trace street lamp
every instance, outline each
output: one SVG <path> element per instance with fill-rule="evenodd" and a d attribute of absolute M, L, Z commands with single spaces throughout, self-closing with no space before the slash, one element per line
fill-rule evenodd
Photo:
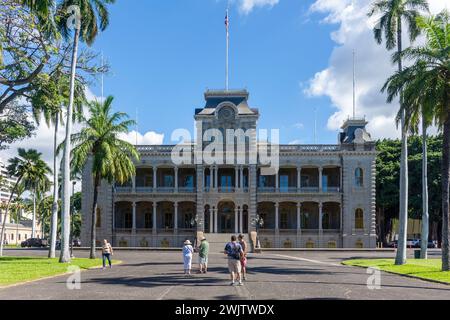
<path fill-rule="evenodd" d="M 76 183 L 76 181 L 72 181 L 72 188 L 71 207 L 70 213 L 71 217 L 71 221 L 70 238 L 70 253 L 72 259 L 74 257 L 73 252 L 73 239 L 74 221 L 73 217 L 74 215 L 74 191 Z"/>

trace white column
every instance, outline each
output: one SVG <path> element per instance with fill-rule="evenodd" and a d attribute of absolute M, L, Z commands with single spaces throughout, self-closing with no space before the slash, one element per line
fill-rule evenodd
<path fill-rule="evenodd" d="M 276 192 L 278 192 L 279 188 L 279 171 L 277 171 L 276 173 L 275 180 L 276 178 L 275 183 Z"/>
<path fill-rule="evenodd" d="M 239 231 L 242 235 L 243 231 L 243 209 L 240 209 L 239 212 Z"/>
<path fill-rule="evenodd" d="M 214 223 L 213 210 L 211 207 L 209 210 L 210 226 L 210 233 L 213 233 L 214 231 L 213 226 L 214 228 Z"/>
<path fill-rule="evenodd" d="M 323 189 L 322 182 L 322 175 L 323 169 L 321 166 L 319 169 L 319 192 L 322 192 L 322 187 Z"/>
<path fill-rule="evenodd" d="M 157 202 L 153 202 L 153 217 L 152 215 L 153 221 L 153 226 L 152 230 L 154 234 L 155 233 L 157 232 Z"/>
<path fill-rule="evenodd" d="M 236 165 L 235 170 L 235 189 L 236 191 L 239 187 L 239 169 Z"/>
<path fill-rule="evenodd" d="M 178 228 L 178 202 L 175 202 L 174 205 L 174 229 L 175 233 L 177 232 Z"/>
<path fill-rule="evenodd" d="M 240 170 L 240 188 L 243 189 L 244 187 L 244 173 L 243 175 L 244 171 L 244 169 L 241 165 Z"/>
<path fill-rule="evenodd" d="M 275 203 L 275 229 L 277 233 L 279 230 L 279 203 Z"/>
<path fill-rule="evenodd" d="M 136 191 L 136 176 L 135 174 L 132 178 L 132 192 L 135 193 Z"/>
<path fill-rule="evenodd" d="M 134 232 L 136 228 L 136 204 L 134 201 L 132 204 L 132 228 Z"/>
<path fill-rule="evenodd" d="M 323 204 L 321 203 L 319 203 L 319 230 L 321 233 L 322 229 L 322 212 Z"/>
<path fill-rule="evenodd" d="M 301 167 L 297 167 L 297 191 L 300 190 L 301 186 Z"/>
<path fill-rule="evenodd" d="M 301 229 L 301 203 L 297 203 L 297 231 L 300 231 Z"/>
<path fill-rule="evenodd" d="M 239 219 L 239 211 L 240 211 L 239 207 L 237 208 L 235 208 L 235 233 L 238 233 L 239 231 L 238 223 Z"/>
<path fill-rule="evenodd" d="M 153 167 L 153 190 L 155 193 L 157 186 L 157 167 Z"/>
<path fill-rule="evenodd" d="M 173 191 L 178 192 L 178 167 L 175 167 L 174 170 L 174 176 L 175 182 L 174 184 L 175 190 Z"/>
<path fill-rule="evenodd" d="M 218 231 L 218 219 L 217 219 L 218 217 L 217 208 L 213 207 L 214 221 L 214 232 L 217 233 Z"/>

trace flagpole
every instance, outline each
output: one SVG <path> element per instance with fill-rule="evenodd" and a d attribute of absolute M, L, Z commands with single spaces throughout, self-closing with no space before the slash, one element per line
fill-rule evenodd
<path fill-rule="evenodd" d="M 227 23 L 226 28 L 226 82 L 225 87 L 227 92 L 229 88 L 229 4 L 228 4 L 226 13 L 226 17 L 227 21 L 225 22 Z"/>
<path fill-rule="evenodd" d="M 356 80 L 355 67 L 356 69 L 355 62 L 355 50 L 353 50 L 353 118 L 356 119 Z"/>

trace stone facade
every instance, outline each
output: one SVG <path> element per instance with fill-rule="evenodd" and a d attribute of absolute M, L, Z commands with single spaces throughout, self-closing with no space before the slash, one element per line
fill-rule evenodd
<path fill-rule="evenodd" d="M 204 233 L 210 240 L 219 235 L 238 233 L 249 234 L 252 240 L 263 247 L 318 247 L 372 248 L 376 246 L 375 193 L 375 144 L 366 131 L 367 122 L 363 119 L 349 119 L 343 125 L 336 145 L 279 145 L 277 149 L 271 149 L 274 145 L 257 142 L 256 132 L 259 110 L 248 106 L 248 91 L 206 91 L 205 96 L 206 106 L 195 111 L 197 137 L 203 137 L 202 143 L 191 143 L 182 145 L 182 151 L 192 151 L 192 156 L 186 157 L 182 163 L 174 163 L 173 153 L 181 146 L 136 146 L 142 158 L 136 164 L 136 175 L 127 185 L 112 185 L 102 182 L 99 191 L 99 203 L 97 211 L 97 240 L 110 239 L 115 246 L 160 247 L 179 247 L 186 238 L 193 240 Z M 242 129 L 247 146 L 245 150 L 233 147 L 235 154 L 232 162 L 227 161 L 228 147 L 214 153 L 220 160 L 210 163 L 207 159 L 198 157 L 199 151 L 208 150 L 208 133 L 211 128 L 223 134 L 225 145 L 236 138 L 227 136 L 227 129 Z M 91 169 L 89 161 L 84 169 L 82 186 L 83 202 L 82 243 L 89 243 L 93 191 Z M 278 170 L 268 173 L 266 164 L 261 164 L 262 151 L 270 149 L 270 155 L 278 158 L 279 163 Z M 255 164 L 249 160 L 255 150 L 258 160 Z M 237 162 L 238 154 L 245 156 L 245 162 Z"/>

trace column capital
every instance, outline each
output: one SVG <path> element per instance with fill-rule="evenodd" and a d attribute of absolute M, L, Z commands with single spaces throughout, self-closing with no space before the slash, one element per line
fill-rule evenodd
<path fill-rule="evenodd" d="M 323 203 L 321 202 L 319 202 L 319 208 L 322 209 L 323 207 Z"/>
<path fill-rule="evenodd" d="M 153 208 L 156 208 L 157 207 L 157 203 L 155 200 L 152 204 Z"/>
<path fill-rule="evenodd" d="M 302 204 L 301 202 L 298 202 L 296 205 L 297 208 L 301 208 Z"/>
<path fill-rule="evenodd" d="M 137 204 L 134 200 L 132 203 L 132 207 L 136 207 L 137 205 Z"/>
<path fill-rule="evenodd" d="M 174 203 L 174 207 L 178 207 L 179 204 L 178 201 L 175 201 Z"/>
<path fill-rule="evenodd" d="M 279 208 L 279 202 L 275 202 L 275 208 Z"/>

